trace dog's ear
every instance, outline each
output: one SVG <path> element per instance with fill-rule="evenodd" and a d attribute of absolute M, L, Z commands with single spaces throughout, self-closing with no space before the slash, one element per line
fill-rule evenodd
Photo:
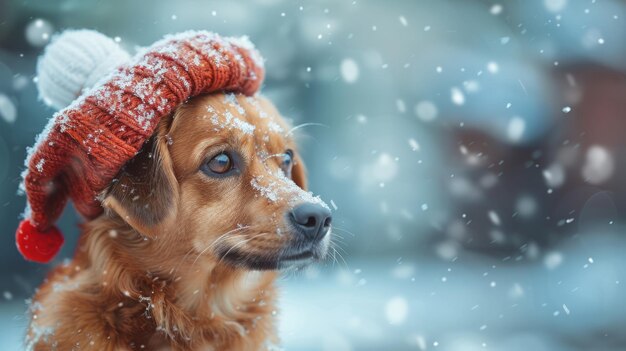
<path fill-rule="evenodd" d="M 118 175 L 105 194 L 103 205 L 116 213 L 133 228 L 145 236 L 153 237 L 169 226 L 176 216 L 178 205 L 178 183 L 174 174 L 173 168 L 166 141 L 167 128 L 166 123 L 161 123 L 153 137 L 147 141 L 137 155 L 127 163 Z"/>
<path fill-rule="evenodd" d="M 292 179 L 298 186 L 304 190 L 307 190 L 306 168 L 301 158 L 302 157 L 297 156 L 294 161 L 291 176 L 292 174 Z"/>

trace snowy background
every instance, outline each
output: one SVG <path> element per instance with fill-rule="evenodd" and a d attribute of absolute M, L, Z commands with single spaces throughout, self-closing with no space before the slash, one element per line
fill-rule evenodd
<path fill-rule="evenodd" d="M 246 1 L 0 0 L 0 232 L 4 233 L 0 253 L 0 349 L 19 350 L 26 323 L 24 303 L 50 267 L 24 262 L 16 251 L 12 238 L 26 199 L 15 195 L 26 150 L 52 113 L 38 100 L 33 80 L 37 56 L 54 33 L 65 28 L 94 28 L 114 38 L 128 49 L 148 45 L 165 34 L 190 29 L 207 29 L 226 35 L 249 35 L 266 58 L 267 78 L 263 90 L 294 123 L 316 122 L 301 140 L 313 190 L 335 204 L 336 233 L 342 237 L 343 257 L 281 280 L 283 289 L 281 337 L 287 350 L 433 350 L 456 351 L 493 350 L 626 350 L 626 138 L 626 1 L 611 0 L 453 1 L 346 0 L 322 1 L 263 0 Z M 69 240 L 58 260 L 72 255 L 78 218 L 70 207 L 59 223 Z"/>

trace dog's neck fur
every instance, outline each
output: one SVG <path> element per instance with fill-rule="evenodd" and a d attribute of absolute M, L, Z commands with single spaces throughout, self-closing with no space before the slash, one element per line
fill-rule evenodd
<path fill-rule="evenodd" d="M 81 280 L 76 273 L 76 279 L 92 289 L 98 287 L 103 304 L 112 304 L 104 308 L 128 308 L 136 313 L 121 313 L 132 319 L 148 319 L 147 323 L 128 331 L 118 330 L 119 334 L 145 335 L 150 328 L 154 328 L 159 343 L 188 344 L 185 348 L 193 349 L 202 345 L 198 341 L 203 340 L 209 345 L 222 345 L 218 349 L 235 349 L 248 350 L 246 339 L 257 333 L 270 336 L 267 342 L 274 343 L 274 324 L 275 272 L 254 272 L 237 269 L 215 262 L 206 257 L 198 257 L 197 253 L 168 252 L 160 245 L 167 245 L 166 238 L 145 238 L 117 216 L 103 215 L 84 226 L 84 232 L 71 271 L 84 272 Z M 116 325 L 133 325 L 137 320 L 116 321 Z M 147 343 L 155 343 L 154 338 Z"/>

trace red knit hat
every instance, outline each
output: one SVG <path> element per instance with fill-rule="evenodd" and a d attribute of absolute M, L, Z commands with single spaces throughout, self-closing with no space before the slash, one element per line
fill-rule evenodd
<path fill-rule="evenodd" d="M 224 38 L 209 32 L 185 32 L 165 38 L 139 53 L 129 62 L 114 69 L 93 88 L 82 93 L 85 87 L 79 84 L 75 95 L 80 95 L 71 105 L 57 112 L 37 139 L 27 158 L 21 189 L 27 194 L 28 203 L 25 218 L 19 225 L 16 235 L 17 250 L 28 260 L 47 263 L 55 256 L 63 242 L 63 236 L 54 225 L 69 198 L 73 201 L 77 210 L 87 219 L 93 219 L 104 211 L 97 197 L 111 182 L 126 162 L 131 159 L 151 136 L 160 119 L 169 114 L 180 104 L 196 95 L 219 91 L 229 91 L 252 95 L 259 89 L 264 75 L 262 58 L 246 38 Z M 97 57 L 107 57 L 95 49 L 74 33 L 80 33 L 84 36 L 86 31 L 74 31 L 62 35 L 52 43 L 40 61 L 42 67 L 55 53 L 75 56 L 91 63 L 88 53 L 93 53 L 93 68 L 102 70 L 103 64 Z M 38 68 L 40 80 L 46 77 L 60 89 L 68 90 L 76 75 L 91 78 L 89 72 L 80 72 L 86 65 L 73 62 L 61 62 L 74 74 L 55 79 L 55 74 Z M 39 91 L 45 100 L 51 101 L 44 91 Z M 57 59 L 53 68 L 60 71 L 59 63 Z M 103 36 L 97 32 L 87 31 L 93 36 Z M 96 48 L 110 47 L 110 43 Z"/>

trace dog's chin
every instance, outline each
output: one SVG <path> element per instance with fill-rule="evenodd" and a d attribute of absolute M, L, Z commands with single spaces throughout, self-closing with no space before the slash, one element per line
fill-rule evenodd
<path fill-rule="evenodd" d="M 277 253 L 268 253 L 246 252 L 235 249 L 225 250 L 219 253 L 219 256 L 223 262 L 235 267 L 251 270 L 284 270 L 296 268 L 302 268 L 312 263 L 323 260 L 326 256 L 328 250 L 327 246 L 321 243 L 305 249 L 296 247 L 300 245 L 288 247 Z"/>

